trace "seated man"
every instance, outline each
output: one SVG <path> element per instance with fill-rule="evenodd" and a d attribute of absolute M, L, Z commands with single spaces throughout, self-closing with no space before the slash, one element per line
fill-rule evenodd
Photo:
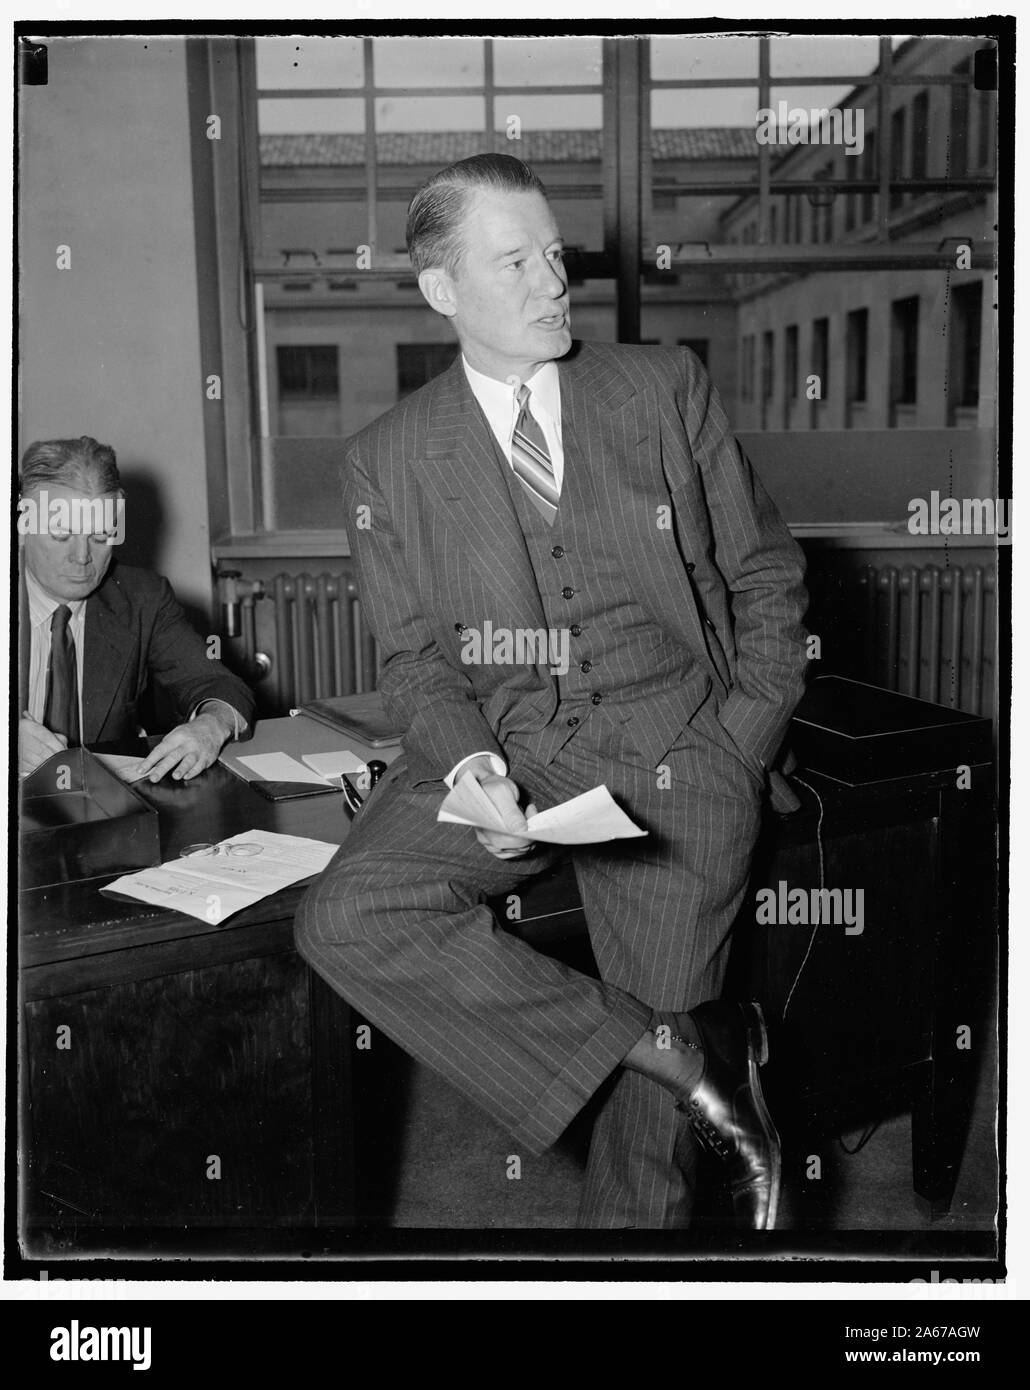
<path fill-rule="evenodd" d="M 191 780 L 215 761 L 226 739 L 242 737 L 253 717 L 254 698 L 247 686 L 209 653 L 208 644 L 191 628 L 166 579 L 150 571 L 116 563 L 114 547 L 123 537 L 124 496 L 113 449 L 85 435 L 79 439 L 36 442 L 28 447 L 20 469 L 19 538 L 21 551 L 19 772 L 23 777 L 62 748 L 123 742 L 138 735 L 137 704 L 152 681 L 169 695 L 181 720 L 148 755 L 141 771 L 154 783 L 170 772 L 175 780 Z"/>

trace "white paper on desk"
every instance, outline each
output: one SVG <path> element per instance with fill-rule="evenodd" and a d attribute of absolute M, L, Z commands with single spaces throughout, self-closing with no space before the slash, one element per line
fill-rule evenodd
<path fill-rule="evenodd" d="M 129 784 L 139 780 L 141 776 L 141 770 L 146 760 L 144 757 L 128 755 L 95 753 L 93 756 L 112 772 L 122 781 Z"/>
<path fill-rule="evenodd" d="M 336 844 L 255 829 L 225 839 L 220 844 L 260 844 L 262 852 L 258 855 L 236 856 L 221 854 L 182 858 L 120 878 L 100 889 L 175 910 L 216 925 L 239 911 L 324 869 L 338 849 Z"/>
<path fill-rule="evenodd" d="M 647 835 L 646 831 L 636 826 L 617 805 L 604 785 L 600 785 L 585 793 L 527 818 L 527 834 L 536 841 L 565 845 L 597 843 L 614 839 Z M 459 780 L 441 805 L 437 820 L 447 822 L 506 832 L 499 812 L 474 777 L 466 777 Z"/>
<path fill-rule="evenodd" d="M 337 779 L 342 775 L 361 774 L 367 770 L 367 764 L 352 751 L 344 749 L 337 752 L 302 754 L 303 763 L 327 780 Z"/>
<path fill-rule="evenodd" d="M 276 782 L 292 782 L 323 785 L 337 781 L 341 774 L 359 773 L 365 771 L 366 764 L 348 749 L 339 752 L 302 755 L 302 762 L 287 754 L 279 752 L 238 757 L 238 761 L 261 779 Z"/>

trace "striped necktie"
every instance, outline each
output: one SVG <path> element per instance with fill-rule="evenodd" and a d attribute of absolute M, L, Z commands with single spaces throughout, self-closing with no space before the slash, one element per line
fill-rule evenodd
<path fill-rule="evenodd" d="M 512 442 L 512 466 L 530 499 L 550 526 L 554 522 L 558 508 L 559 494 L 550 457 L 542 430 L 529 409 L 530 388 L 524 384 L 517 393 L 520 410 L 515 424 Z"/>
<path fill-rule="evenodd" d="M 80 741 L 77 663 L 73 636 L 70 628 L 71 610 L 63 603 L 55 609 L 51 622 L 51 653 L 43 722 L 51 732 L 65 736 L 69 747 L 77 747 Z"/>

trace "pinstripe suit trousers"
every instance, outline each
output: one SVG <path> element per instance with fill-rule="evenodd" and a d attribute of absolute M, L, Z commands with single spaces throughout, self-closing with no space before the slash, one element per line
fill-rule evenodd
<path fill-rule="evenodd" d="M 541 810 L 604 782 L 648 837 L 576 848 L 574 863 L 600 979 L 594 979 L 540 954 L 498 925 L 483 898 L 512 891 L 551 862 L 554 852 L 544 845 L 517 860 L 497 860 L 478 844 L 470 828 L 436 822 L 442 784 L 412 782 L 404 758 L 392 765 L 357 818 L 348 839 L 301 905 L 296 924 L 297 948 L 331 986 L 383 1032 L 481 1106 L 532 1155 L 544 1151 L 607 1078 L 618 1072 L 595 1126 L 579 1215 L 581 1227 L 654 1229 L 688 1224 L 692 1186 L 673 1156 L 683 1124 L 667 1091 L 618 1065 L 659 1010 L 685 1010 L 721 994 L 731 927 L 742 899 L 759 822 L 759 783 L 715 718 L 715 696 L 708 697 L 656 769 L 621 759 L 610 726 L 592 720 L 547 763 L 534 759 L 531 735 L 506 745 L 512 777 Z"/>

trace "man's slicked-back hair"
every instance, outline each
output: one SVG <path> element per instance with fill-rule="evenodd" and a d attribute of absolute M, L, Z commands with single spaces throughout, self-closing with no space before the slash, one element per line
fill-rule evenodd
<path fill-rule="evenodd" d="M 429 179 L 417 192 L 408 207 L 406 237 L 408 252 L 417 275 L 429 268 L 441 268 L 453 275 L 458 269 L 463 252 L 462 225 L 472 196 L 478 188 L 514 192 L 537 192 L 546 197 L 546 191 L 540 179 L 528 165 L 513 156 L 498 154 L 480 154 L 462 160 L 448 166 Z"/>
<path fill-rule="evenodd" d="M 22 495 L 47 486 L 58 486 L 77 490 L 87 495 L 100 495 L 120 492 L 122 487 L 115 452 L 112 447 L 87 435 L 74 439 L 37 441 L 29 445 L 22 459 L 19 472 L 20 491 Z"/>

